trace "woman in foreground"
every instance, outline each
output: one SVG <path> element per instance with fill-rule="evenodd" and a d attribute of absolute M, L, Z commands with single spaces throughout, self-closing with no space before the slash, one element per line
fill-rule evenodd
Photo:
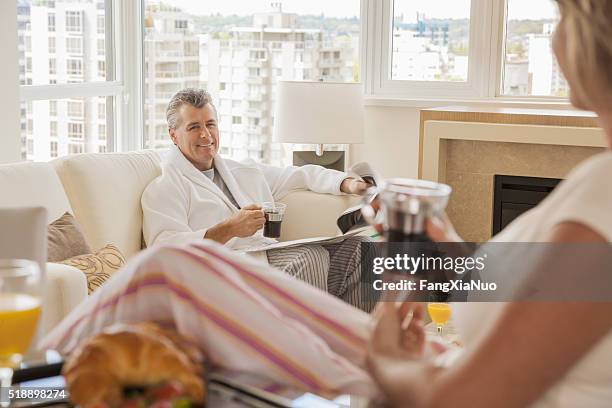
<path fill-rule="evenodd" d="M 489 316 L 476 309 L 469 318 L 490 323 L 482 326 L 478 341 L 467 342 L 464 356 L 449 368 L 439 368 L 429 356 L 422 325 L 423 309 L 417 304 L 381 304 L 375 318 L 254 260 L 237 256 L 212 242 L 180 247 L 163 247 L 142 253 L 44 338 L 42 346 L 69 353 L 83 340 L 116 322 L 154 321 L 172 326 L 203 349 L 211 363 L 228 368 L 252 371 L 311 391 L 334 391 L 374 397 L 380 389 L 394 406 L 446 406 L 459 407 L 524 406 L 536 403 L 546 406 L 590 407 L 610 406 L 612 396 L 612 303 L 508 303 L 489 308 Z M 608 151 L 590 159 L 577 168 L 545 202 L 509 226 L 495 240 L 514 242 L 612 242 L 612 153 Z M 572 89 L 573 105 L 597 112 L 611 147 L 612 142 L 612 2 L 601 0 L 559 0 L 562 18 L 555 36 L 554 51 Z M 429 235 L 437 241 L 459 240 L 449 223 L 430 224 Z M 406 329 L 401 323 L 409 312 L 414 316 Z"/>
<path fill-rule="evenodd" d="M 382 311 L 369 346 L 369 368 L 389 399 L 399 406 L 496 407 L 523 407 L 534 403 L 538 406 L 569 407 L 609 407 L 612 403 L 612 303 L 579 302 L 515 303 L 500 304 L 473 304 L 461 305 L 464 312 L 472 312 L 464 317 L 468 326 L 479 328 L 481 333 L 465 333 L 466 347 L 464 357 L 450 368 L 440 369 L 421 358 L 424 338 L 419 317 L 423 314 L 420 306 L 404 304 L 399 309 L 389 304 L 382 305 Z M 518 219 L 497 236 L 493 241 L 512 242 L 589 243 L 612 243 L 612 153 L 609 149 L 583 163 L 539 206 Z M 553 49 L 571 88 L 571 101 L 575 107 L 596 112 L 609 144 L 612 148 L 612 2 L 605 0 L 558 0 L 562 16 L 553 39 Z M 437 241 L 459 241 L 449 223 L 441 223 L 439 227 L 431 226 L 430 235 Z M 411 309 L 417 318 L 406 330 L 402 330 L 400 323 Z M 555 278 L 555 270 L 549 270 L 551 279 Z"/>

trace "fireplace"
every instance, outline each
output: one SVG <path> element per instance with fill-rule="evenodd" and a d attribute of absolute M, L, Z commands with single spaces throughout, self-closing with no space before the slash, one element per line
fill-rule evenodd
<path fill-rule="evenodd" d="M 493 209 L 493 226 L 492 231 L 493 235 L 498 233 L 517 217 L 539 204 L 558 184 L 562 180 L 553 178 L 528 177 L 518 176 L 494 175 L 494 182 Z"/>

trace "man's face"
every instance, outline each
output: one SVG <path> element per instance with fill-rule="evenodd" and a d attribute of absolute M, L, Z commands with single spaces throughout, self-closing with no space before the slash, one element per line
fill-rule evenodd
<path fill-rule="evenodd" d="M 212 168 L 213 160 L 217 153 L 219 148 L 219 139 L 217 117 L 215 109 L 210 103 L 201 108 L 196 108 L 188 104 L 184 104 L 179 108 L 178 115 L 175 129 L 168 129 L 172 140 L 178 147 L 186 158 L 197 168 L 202 171 Z"/>

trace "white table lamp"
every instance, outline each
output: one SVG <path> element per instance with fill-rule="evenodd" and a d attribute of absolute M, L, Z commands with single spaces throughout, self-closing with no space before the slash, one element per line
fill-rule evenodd
<path fill-rule="evenodd" d="M 274 140 L 284 143 L 309 144 L 317 144 L 317 152 L 294 152 L 294 164 L 320 164 L 333 168 L 344 167 L 344 152 L 324 152 L 324 144 L 351 144 L 364 142 L 364 109 L 362 85 L 357 83 L 279 81 L 274 124 Z M 330 166 L 330 157 L 336 165 Z"/>

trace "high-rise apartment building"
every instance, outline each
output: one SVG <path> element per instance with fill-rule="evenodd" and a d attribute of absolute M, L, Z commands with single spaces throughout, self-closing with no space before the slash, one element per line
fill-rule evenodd
<path fill-rule="evenodd" d="M 467 41 L 463 38 L 449 35 L 449 23 L 442 23 L 425 19 L 425 14 L 417 13 L 417 23 L 394 23 L 392 42 L 392 62 L 391 66 L 392 78 L 396 80 L 421 81 L 466 81 L 468 72 Z M 451 46 L 462 50 L 465 55 L 459 54 Z M 405 16 L 399 16 L 399 20 L 405 20 Z"/>
<path fill-rule="evenodd" d="M 198 22 L 198 17 L 187 13 L 167 2 L 147 0 L 144 21 L 144 148 L 162 148 L 171 145 L 166 122 L 166 108 L 169 100 L 177 90 L 189 87 L 204 87 L 212 93 L 219 112 L 222 154 L 238 159 L 250 158 L 273 164 L 288 163 L 287 154 L 279 143 L 272 143 L 273 116 L 278 80 L 333 81 L 354 81 L 357 75 L 356 51 L 358 47 L 358 37 L 351 34 L 298 28 L 297 15 L 283 12 L 281 2 L 272 2 L 272 12 L 254 14 L 250 26 L 211 30 Z M 80 83 L 106 80 L 105 0 L 18 0 L 19 44 L 22 85 L 38 85 Z M 68 154 L 107 151 L 106 97 L 31 101 L 22 104 L 23 159 L 44 161 Z"/>
<path fill-rule="evenodd" d="M 237 27 L 230 30 L 226 39 L 219 39 L 206 35 L 200 36 L 200 65 L 201 79 L 216 101 L 220 120 L 221 152 L 236 159 L 250 158 L 272 164 L 287 163 L 287 157 L 280 144 L 272 142 L 273 116 L 275 105 L 278 80 L 330 81 L 353 81 L 355 74 L 354 52 L 355 44 L 350 39 L 339 37 L 327 38 L 321 30 L 297 28 L 296 15 L 283 12 L 280 3 L 274 3 L 272 12 L 254 14 L 252 27 Z"/>
<path fill-rule="evenodd" d="M 21 83 L 27 85 L 63 84 L 102 81 L 106 79 L 104 0 L 81 0 L 77 2 L 69 0 L 42 1 L 18 1 L 18 34 L 23 68 L 20 74 Z M 24 130 L 22 159 L 44 161 L 63 155 L 84 152 L 106 152 L 107 141 L 105 98 L 80 98 L 72 99 L 32 101 L 22 105 L 22 126 Z"/>
<path fill-rule="evenodd" d="M 567 96 L 569 87 L 551 50 L 552 38 L 554 30 L 554 24 L 544 24 L 542 34 L 529 34 L 529 65 L 528 69 L 531 80 L 530 81 L 532 88 L 530 93 L 533 95 Z"/>
<path fill-rule="evenodd" d="M 194 24 L 191 16 L 174 7 L 161 3 L 148 5 L 145 18 L 145 37 L 144 41 L 145 63 L 144 99 L 145 107 L 145 146 L 149 148 L 159 148 L 169 146 L 171 142 L 168 133 L 166 118 L 166 108 L 170 99 L 178 90 L 189 87 L 196 88 L 201 86 L 200 79 L 199 39 L 194 33 Z"/>

